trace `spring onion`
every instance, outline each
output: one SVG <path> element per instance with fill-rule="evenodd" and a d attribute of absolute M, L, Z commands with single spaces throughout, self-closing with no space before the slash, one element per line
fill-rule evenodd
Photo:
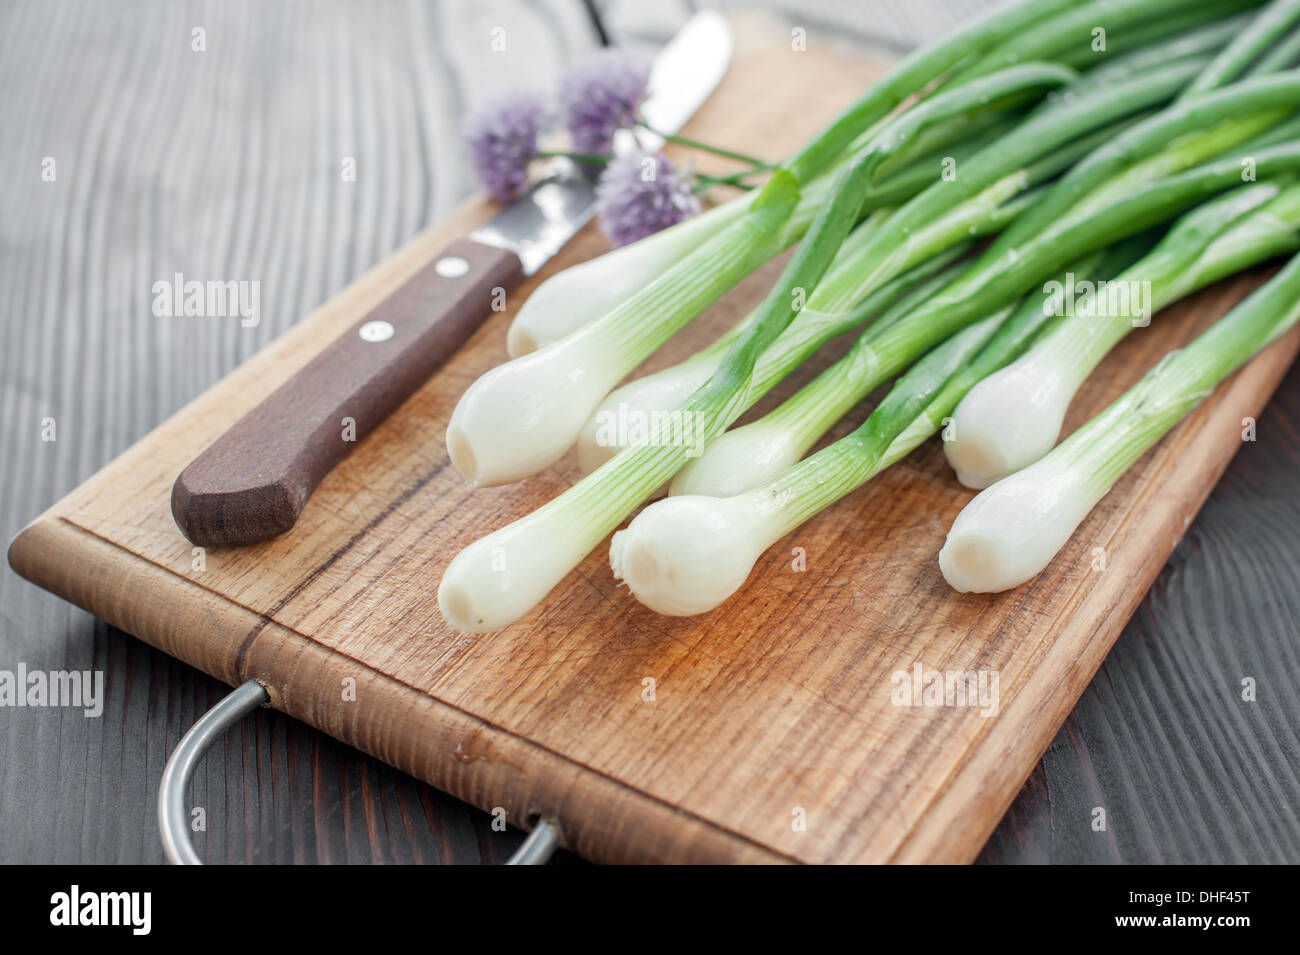
<path fill-rule="evenodd" d="M 1190 98 L 1223 86 L 1247 71 L 1248 67 L 1259 58 L 1260 54 L 1300 20 L 1300 0 L 1275 0 L 1251 21 L 1183 93 L 1183 98 Z M 1271 66 L 1266 62 L 1262 70 L 1270 72 Z"/>
<path fill-rule="evenodd" d="M 1153 3 L 1134 3 L 1129 0 L 1094 0 L 1089 3 L 1082 3 L 1063 15 L 1044 20 L 1006 40 L 1003 44 L 956 74 L 949 82 L 961 83 L 1012 64 L 1033 59 L 1046 59 L 1081 67 L 1098 53 L 1095 44 L 1097 28 L 1104 29 L 1106 36 L 1103 51 L 1123 51 L 1122 41 L 1125 35 L 1148 25 L 1171 32 L 1188 25 L 1186 21 L 1171 23 L 1169 18 L 1189 14 L 1195 17 L 1194 24 L 1222 15 L 1231 8 L 1240 9 L 1243 4 L 1238 0 L 1159 0 Z M 1118 43 L 1111 47 L 1112 35 Z"/>
<path fill-rule="evenodd" d="M 1155 39 L 1108 58 L 1102 63 L 1085 73 L 1081 83 L 1101 84 L 1140 75 L 1155 67 L 1186 58 L 1216 53 L 1230 42 L 1253 17 L 1254 13 L 1245 13 L 1213 21 L 1169 36 L 1165 24 L 1157 24 L 1160 32 Z M 1267 72 L 1284 68 L 1280 64 Z"/>
<path fill-rule="evenodd" d="M 1253 171 L 1265 185 L 1300 173 L 1300 142 L 1282 138 L 1260 147 L 1260 134 L 1278 136 L 1300 105 L 1300 73 L 1256 75 L 1225 85 L 1198 79 L 1239 53 L 1243 41 L 1219 35 L 1183 45 L 1189 28 L 1224 19 L 1235 5 L 1219 0 L 1070 3 L 1066 0 L 1032 0 L 984 18 L 943 43 L 908 57 L 778 170 L 735 220 L 657 274 L 659 263 L 636 278 L 646 285 L 575 332 L 480 379 L 461 400 L 447 433 L 454 463 L 481 484 L 529 474 L 557 457 L 620 378 L 743 273 L 775 254 L 819 176 L 832 183 L 789 260 L 758 309 L 706 353 L 709 377 L 670 410 L 691 425 L 692 443 L 676 440 L 671 425 L 654 424 L 646 442 L 626 448 L 544 506 L 468 545 L 448 565 L 439 588 L 439 608 L 453 629 L 478 632 L 500 629 L 529 611 L 612 530 L 689 462 L 695 447 L 709 447 L 756 399 L 808 355 L 827 327 L 870 317 L 852 311 L 909 273 L 970 238 L 942 233 L 941 220 L 978 198 L 993 210 L 1020 203 L 1018 214 L 989 248 L 930 298 L 870 323 L 842 361 L 791 400 L 820 395 L 826 407 L 807 407 L 804 420 L 790 422 L 799 442 L 825 431 L 828 408 L 896 375 L 903 376 L 860 430 L 858 454 L 839 442 L 775 478 L 803 477 L 777 496 L 790 504 L 778 521 L 812 512 L 925 440 L 980 373 L 1011 359 L 1055 321 L 1011 306 L 1066 264 L 1180 214 L 1241 182 L 1243 168 L 1223 151 L 1249 143 Z M 1113 68 L 1090 82 L 1060 65 L 1084 66 L 1075 30 L 1093 16 L 1126 25 Z M 1090 151 L 1043 194 L 1027 196 L 1026 167 L 1121 120 L 1127 128 Z M 946 142 L 958 149 L 963 126 L 976 131 L 1006 130 L 967 154 L 956 179 L 928 184 L 907 166 Z M 864 201 L 892 177 L 922 189 L 879 204 L 863 228 Z M 621 537 L 613 563 L 625 575 L 642 562 L 633 537 Z M 1214 87 L 1167 103 L 1195 81 Z M 854 277 L 840 269 L 857 256 L 863 270 Z M 704 604 L 707 595 L 684 597 L 683 610 Z M 1010 191 L 989 203 L 987 190 L 1004 184 Z M 1245 258 L 1223 251 L 1222 268 Z M 909 237 L 941 228 L 918 246 Z M 1144 56 L 1152 66 L 1132 68 Z"/>
<path fill-rule="evenodd" d="M 614 310 L 547 347 L 497 366 L 475 381 L 457 403 L 447 429 L 446 440 L 451 461 L 470 484 L 491 485 L 514 481 L 543 469 L 565 451 L 595 406 L 629 367 L 659 346 L 669 335 L 742 277 L 774 254 L 777 230 L 788 219 L 797 198 L 794 184 L 788 177 L 774 177 L 741 217 Z"/>
<path fill-rule="evenodd" d="M 923 47 L 909 54 L 827 126 L 794 157 L 787 167 L 798 183 L 806 182 L 863 131 L 884 117 L 914 94 L 962 63 L 982 57 L 995 47 L 1039 23 L 1045 22 L 1076 5 L 1077 0 L 1026 0 L 991 12 L 960 28 L 940 42 Z M 1142 5 L 1155 0 L 1141 0 Z"/>
<path fill-rule="evenodd" d="M 563 270 L 544 281 L 526 299 L 513 320 L 507 338 L 507 349 L 512 358 L 524 355 L 563 338 L 609 311 L 667 271 L 669 267 L 745 214 L 747 196 L 740 196 L 649 237 Z"/>
<path fill-rule="evenodd" d="M 1133 387 L 1039 461 L 980 492 L 957 516 L 938 558 L 941 571 L 950 585 L 960 592 L 996 592 L 1014 588 L 1038 574 L 1061 549 L 1090 511 L 1139 457 L 1203 400 L 1222 379 L 1300 319 L 1300 257 L 1295 257 L 1270 280 L 1189 345 L 1168 354 Z"/>
<path fill-rule="evenodd" d="M 1283 38 L 1262 56 L 1259 61 L 1250 68 L 1249 73 L 1262 73 L 1275 72 L 1296 67 L 1300 60 L 1300 30 L 1294 30 Z"/>
<path fill-rule="evenodd" d="M 1076 164 L 1051 191 L 1046 199 L 1019 219 L 998 241 L 1007 248 L 1051 225 L 1072 210 L 1108 203 L 1116 193 L 1115 181 L 1122 181 L 1121 192 L 1131 191 L 1161 176 L 1180 171 L 1212 156 L 1220 155 L 1234 143 L 1259 133 L 1255 114 L 1264 114 L 1264 119 L 1274 121 L 1300 106 L 1300 72 L 1288 72 L 1255 77 L 1190 99 L 1184 99 L 1126 130 Z M 1228 144 L 1218 143 L 1202 134 L 1206 127 L 1225 122 L 1241 122 L 1237 137 Z M 1143 171 L 1137 176 L 1133 173 L 1135 167 Z M 1147 156 L 1147 162 L 1134 161 Z"/>

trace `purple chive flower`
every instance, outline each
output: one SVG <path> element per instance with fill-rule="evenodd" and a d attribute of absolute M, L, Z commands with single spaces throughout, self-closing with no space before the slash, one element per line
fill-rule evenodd
<path fill-rule="evenodd" d="M 597 52 L 568 71 L 561 79 L 559 97 L 563 120 L 571 135 L 573 151 L 581 154 L 604 155 L 610 151 L 613 136 L 616 129 L 633 127 L 648 84 L 649 68 L 645 63 L 623 51 L 610 49 Z"/>
<path fill-rule="evenodd" d="M 542 128 L 543 110 L 540 100 L 528 94 L 517 94 L 490 101 L 467 116 L 463 126 L 463 134 L 470 148 L 473 166 L 484 188 L 493 199 L 503 202 L 515 197 L 528 181 L 528 165 L 537 154 L 537 137 Z"/>
<path fill-rule="evenodd" d="M 689 180 L 681 177 L 662 153 L 652 156 L 641 153 L 633 153 L 610 160 L 602 173 L 596 187 L 601 231 L 617 246 L 625 245 L 655 233 L 700 212 L 699 200 L 691 192 Z"/>

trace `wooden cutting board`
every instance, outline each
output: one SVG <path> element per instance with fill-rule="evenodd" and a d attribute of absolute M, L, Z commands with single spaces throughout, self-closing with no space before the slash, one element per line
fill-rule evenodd
<path fill-rule="evenodd" d="M 543 503 L 578 477 L 568 463 L 516 486 L 470 492 L 447 462 L 442 439 L 450 409 L 471 380 L 505 358 L 505 331 L 530 282 L 423 388 L 322 483 L 292 534 L 262 545 L 196 553 L 175 528 L 168 508 L 171 483 L 197 453 L 447 243 L 487 217 L 493 209 L 475 201 L 420 236 L 181 411 L 25 529 L 9 550 L 17 572 L 230 685 L 254 678 L 266 684 L 273 706 L 486 810 L 503 807 L 512 823 L 528 826 L 539 813 L 558 816 L 570 849 L 605 862 L 968 862 L 976 856 L 1242 440 L 1243 418 L 1256 417 L 1300 346 L 1300 332 L 1278 342 L 1222 387 L 1122 480 L 1045 573 L 1015 592 L 994 596 L 957 596 L 941 580 L 935 557 L 953 518 L 971 494 L 957 485 L 934 442 L 769 550 L 738 597 L 710 615 L 686 620 L 655 616 L 614 585 L 602 546 L 535 611 L 505 632 L 483 636 L 453 635 L 442 623 L 434 600 L 441 573 L 459 546 Z M 882 64 L 813 37 L 806 52 L 792 50 L 788 28 L 767 19 L 737 19 L 735 65 L 686 132 L 771 158 L 792 150 L 879 74 Z M 1066 427 L 1094 414 L 1164 353 L 1208 326 L 1261 279 L 1256 274 L 1223 283 L 1170 310 L 1118 348 L 1084 389 Z M 997 715 L 972 707 L 895 706 L 896 673 L 923 670 L 997 672 Z M 684 357 L 757 303 L 781 264 L 775 262 L 744 282 L 646 364 L 652 369 Z M 578 237 L 538 279 L 606 249 L 591 228 Z M 833 358 L 838 341 L 755 412 L 769 408 Z M 865 405 L 840 424 L 841 434 L 863 419 Z"/>

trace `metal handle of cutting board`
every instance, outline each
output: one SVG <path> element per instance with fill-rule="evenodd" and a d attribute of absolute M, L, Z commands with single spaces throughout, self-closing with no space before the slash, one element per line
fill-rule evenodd
<path fill-rule="evenodd" d="M 238 687 L 203 715 L 185 735 L 166 763 L 161 781 L 158 803 L 159 826 L 166 856 L 174 864 L 203 865 L 189 837 L 189 815 L 186 809 L 185 798 L 194 771 L 212 744 L 241 719 L 269 701 L 269 696 L 264 686 L 255 680 L 249 680 Z M 550 858 L 560 843 L 560 828 L 553 818 L 543 817 L 538 819 L 529 835 L 507 862 L 506 865 L 544 865 Z"/>

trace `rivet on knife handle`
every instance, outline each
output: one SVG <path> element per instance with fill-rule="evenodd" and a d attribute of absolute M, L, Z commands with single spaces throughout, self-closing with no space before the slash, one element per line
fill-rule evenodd
<path fill-rule="evenodd" d="M 172 512 L 178 526 L 191 542 L 204 546 L 247 544 L 277 536 L 292 528 L 311 493 L 327 473 L 431 375 L 434 370 L 462 344 L 488 313 L 494 288 L 510 288 L 521 276 L 520 261 L 513 252 L 464 239 L 454 242 L 228 430 L 181 473 L 172 489 Z"/>

